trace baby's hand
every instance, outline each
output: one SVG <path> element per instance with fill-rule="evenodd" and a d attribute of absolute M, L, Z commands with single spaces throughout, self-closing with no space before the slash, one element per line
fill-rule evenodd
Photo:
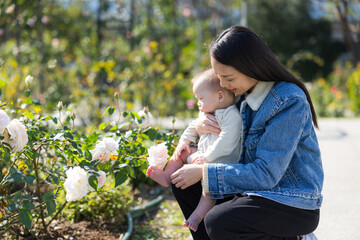
<path fill-rule="evenodd" d="M 190 153 L 190 141 L 185 139 L 181 139 L 179 143 L 175 150 L 174 154 L 175 160 L 179 160 L 180 158 L 181 153 L 185 150 L 186 151 L 189 153 Z"/>
<path fill-rule="evenodd" d="M 198 155 L 192 162 L 194 164 L 201 164 L 208 163 L 207 159 L 202 155 Z"/>

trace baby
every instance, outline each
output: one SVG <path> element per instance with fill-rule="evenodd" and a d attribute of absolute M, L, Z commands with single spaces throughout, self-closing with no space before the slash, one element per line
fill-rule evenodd
<path fill-rule="evenodd" d="M 220 86 L 220 80 L 212 69 L 208 69 L 195 76 L 192 82 L 194 94 L 198 101 L 199 112 L 199 116 L 206 114 L 214 114 L 221 128 L 221 132 L 219 136 L 211 134 L 206 134 L 198 135 L 195 128 L 196 120 L 192 121 L 183 133 L 173 156 L 169 161 L 164 171 L 152 166 L 148 168 L 146 175 L 163 186 L 168 187 L 170 184 L 170 175 L 187 163 L 203 164 L 204 163 L 237 163 L 240 157 L 241 147 L 241 137 L 242 121 L 238 110 L 234 103 L 235 99 L 235 95 L 229 90 Z M 194 231 L 196 231 L 199 224 L 211 208 L 215 205 L 216 201 L 207 196 L 203 195 L 200 200 L 198 206 L 188 219 L 185 221 L 184 225 Z M 197 143 L 197 150 L 189 146 Z"/>

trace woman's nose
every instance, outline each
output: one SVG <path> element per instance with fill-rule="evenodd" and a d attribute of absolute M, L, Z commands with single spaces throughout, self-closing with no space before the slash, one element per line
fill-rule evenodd
<path fill-rule="evenodd" d="M 224 88 L 225 86 L 223 82 L 223 81 L 220 80 L 220 86 Z"/>

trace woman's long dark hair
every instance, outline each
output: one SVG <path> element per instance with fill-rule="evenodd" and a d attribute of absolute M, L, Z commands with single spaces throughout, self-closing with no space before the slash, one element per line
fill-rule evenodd
<path fill-rule="evenodd" d="M 259 36 L 246 27 L 234 26 L 222 32 L 216 40 L 210 45 L 210 55 L 218 62 L 225 65 L 231 66 L 240 72 L 250 77 L 260 81 L 269 82 L 285 82 L 294 83 L 303 90 L 310 105 L 314 126 L 318 128 L 317 119 L 315 111 L 308 91 L 305 84 L 283 67 L 275 55 L 260 38 Z"/>

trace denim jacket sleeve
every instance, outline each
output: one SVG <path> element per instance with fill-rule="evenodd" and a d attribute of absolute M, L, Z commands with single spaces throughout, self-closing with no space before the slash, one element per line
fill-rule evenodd
<path fill-rule="evenodd" d="M 212 198 L 222 198 L 231 195 L 251 191 L 271 189 L 275 187 L 285 174 L 293 155 L 296 150 L 305 125 L 306 121 L 311 121 L 310 109 L 307 100 L 300 96 L 293 96 L 286 99 L 279 101 L 270 114 L 263 120 L 263 124 L 255 127 L 252 125 L 244 140 L 244 155 L 246 159 L 245 163 L 233 164 L 207 164 L 204 172 L 206 173 L 203 179 L 204 184 L 209 192 Z"/>

